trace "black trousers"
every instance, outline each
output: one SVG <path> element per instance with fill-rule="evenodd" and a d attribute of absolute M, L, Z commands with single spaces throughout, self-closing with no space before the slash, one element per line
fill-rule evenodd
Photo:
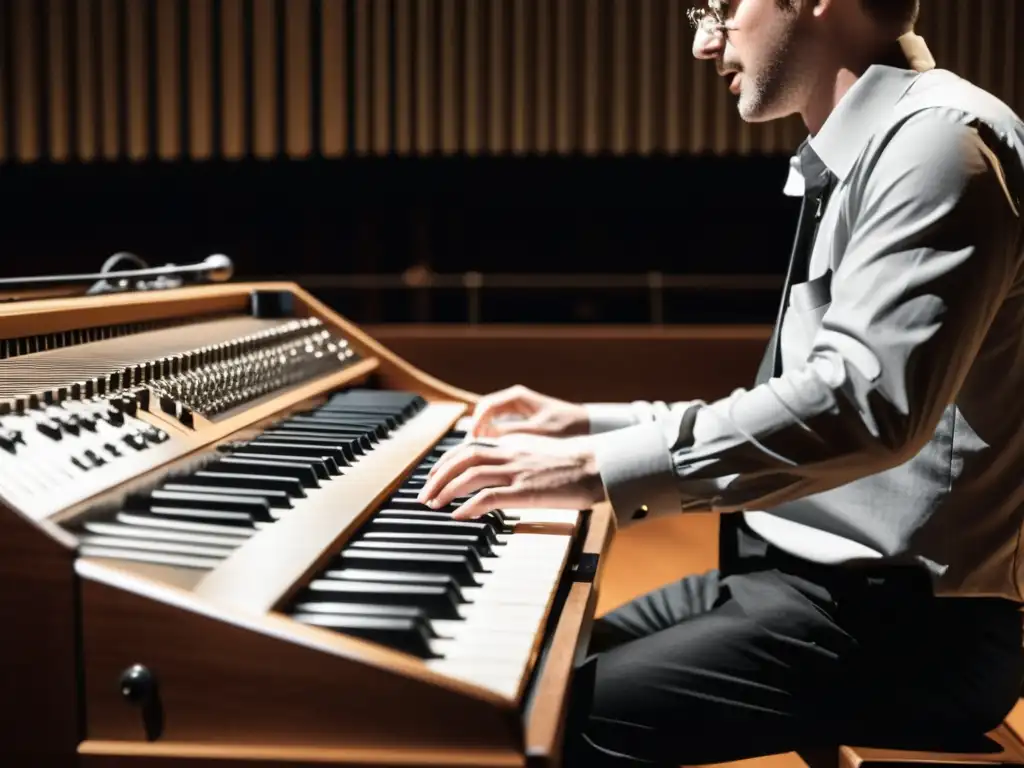
<path fill-rule="evenodd" d="M 595 623 L 588 656 L 575 671 L 563 762 L 569 768 L 602 768 L 606 766 L 677 766 L 729 761 L 841 743 L 891 747 L 983 750 L 982 734 L 998 725 L 1017 701 L 1024 673 L 1020 606 L 998 598 L 935 598 L 926 572 L 911 566 L 837 567 L 816 565 L 787 555 L 739 525 L 738 551 L 727 572 L 713 571 L 669 584 L 617 609 Z"/>

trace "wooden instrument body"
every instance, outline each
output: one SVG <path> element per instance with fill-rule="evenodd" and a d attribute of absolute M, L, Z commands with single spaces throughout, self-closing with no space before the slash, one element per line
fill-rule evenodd
<path fill-rule="evenodd" d="M 597 601 L 602 564 L 614 530 L 609 508 L 592 510 L 573 556 L 589 555 L 599 566 L 580 578 L 567 568 L 546 637 L 538 639 L 532 682 L 511 699 L 433 672 L 416 658 L 351 637 L 299 624 L 276 610 L 302 580 L 322 565 L 347 534 L 474 402 L 477 395 L 445 384 L 404 361 L 295 285 L 274 283 L 224 285 L 151 293 L 29 301 L 0 306 L 0 338 L 36 337 L 116 324 L 249 311 L 254 291 L 285 296 L 294 317 L 314 317 L 350 343 L 360 359 L 344 370 L 295 386 L 218 421 L 197 418 L 188 428 L 153 407 L 137 417 L 167 431 L 172 438 L 158 458 L 136 466 L 124 463 L 96 485 L 71 490 L 58 503 L 42 497 L 14 508 L 0 500 L 0 620 L 8 630 L 0 666 L 8 711 L 0 721 L 0 748 L 6 764 L 38 767 L 215 765 L 220 766 L 328 765 L 361 766 L 555 766 L 573 666 L 585 645 Z M 322 401 L 333 390 L 356 385 L 417 392 L 437 407 L 409 439 L 378 459 L 368 476 L 351 477 L 343 501 L 320 515 L 264 531 L 219 570 L 197 581 L 183 578 L 172 568 L 112 565 L 110 561 L 77 556 L 75 539 L 60 524 L 87 515 L 136 486 L 290 410 Z M 120 675 L 134 664 L 144 665 L 157 676 L 156 706 L 129 703 L 120 689 Z M 159 738 L 147 738 L 146 718 L 157 719 Z"/>

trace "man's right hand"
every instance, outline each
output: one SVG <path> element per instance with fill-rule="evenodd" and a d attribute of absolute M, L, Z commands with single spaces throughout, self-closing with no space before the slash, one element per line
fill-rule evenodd
<path fill-rule="evenodd" d="M 472 437 L 496 437 L 519 433 L 556 437 L 569 437 L 589 434 L 589 417 L 585 407 L 538 393 L 521 385 L 517 385 L 485 396 L 479 400 L 471 418 L 468 434 Z"/>

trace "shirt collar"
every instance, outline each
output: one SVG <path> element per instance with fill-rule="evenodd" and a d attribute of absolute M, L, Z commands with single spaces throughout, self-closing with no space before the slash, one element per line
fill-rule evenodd
<path fill-rule="evenodd" d="M 879 125 L 890 120 L 892 110 L 920 73 L 882 65 L 873 65 L 857 81 L 842 98 L 817 134 L 809 140 L 811 147 L 839 180 L 844 180 Z"/>
<path fill-rule="evenodd" d="M 891 111 L 922 72 L 935 68 L 935 62 L 923 38 L 913 33 L 908 33 L 899 39 L 900 49 L 907 62 L 907 68 L 880 64 L 871 66 L 844 95 L 816 136 L 808 139 L 811 147 L 840 182 L 845 179 L 868 141 L 880 125 L 891 118 Z M 792 196 L 802 196 L 804 188 L 798 152 L 790 161 L 790 168 L 784 194 Z"/>

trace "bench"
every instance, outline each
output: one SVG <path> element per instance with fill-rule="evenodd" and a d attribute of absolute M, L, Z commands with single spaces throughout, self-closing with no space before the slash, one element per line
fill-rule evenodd
<path fill-rule="evenodd" d="M 799 756 L 811 768 L 892 768 L 919 764 L 957 766 L 1024 765 L 1024 700 L 1022 700 L 1001 725 L 975 742 L 938 748 L 933 744 L 908 745 L 904 748 L 893 748 L 874 746 L 865 747 L 842 745 L 835 748 L 799 751 Z"/>

